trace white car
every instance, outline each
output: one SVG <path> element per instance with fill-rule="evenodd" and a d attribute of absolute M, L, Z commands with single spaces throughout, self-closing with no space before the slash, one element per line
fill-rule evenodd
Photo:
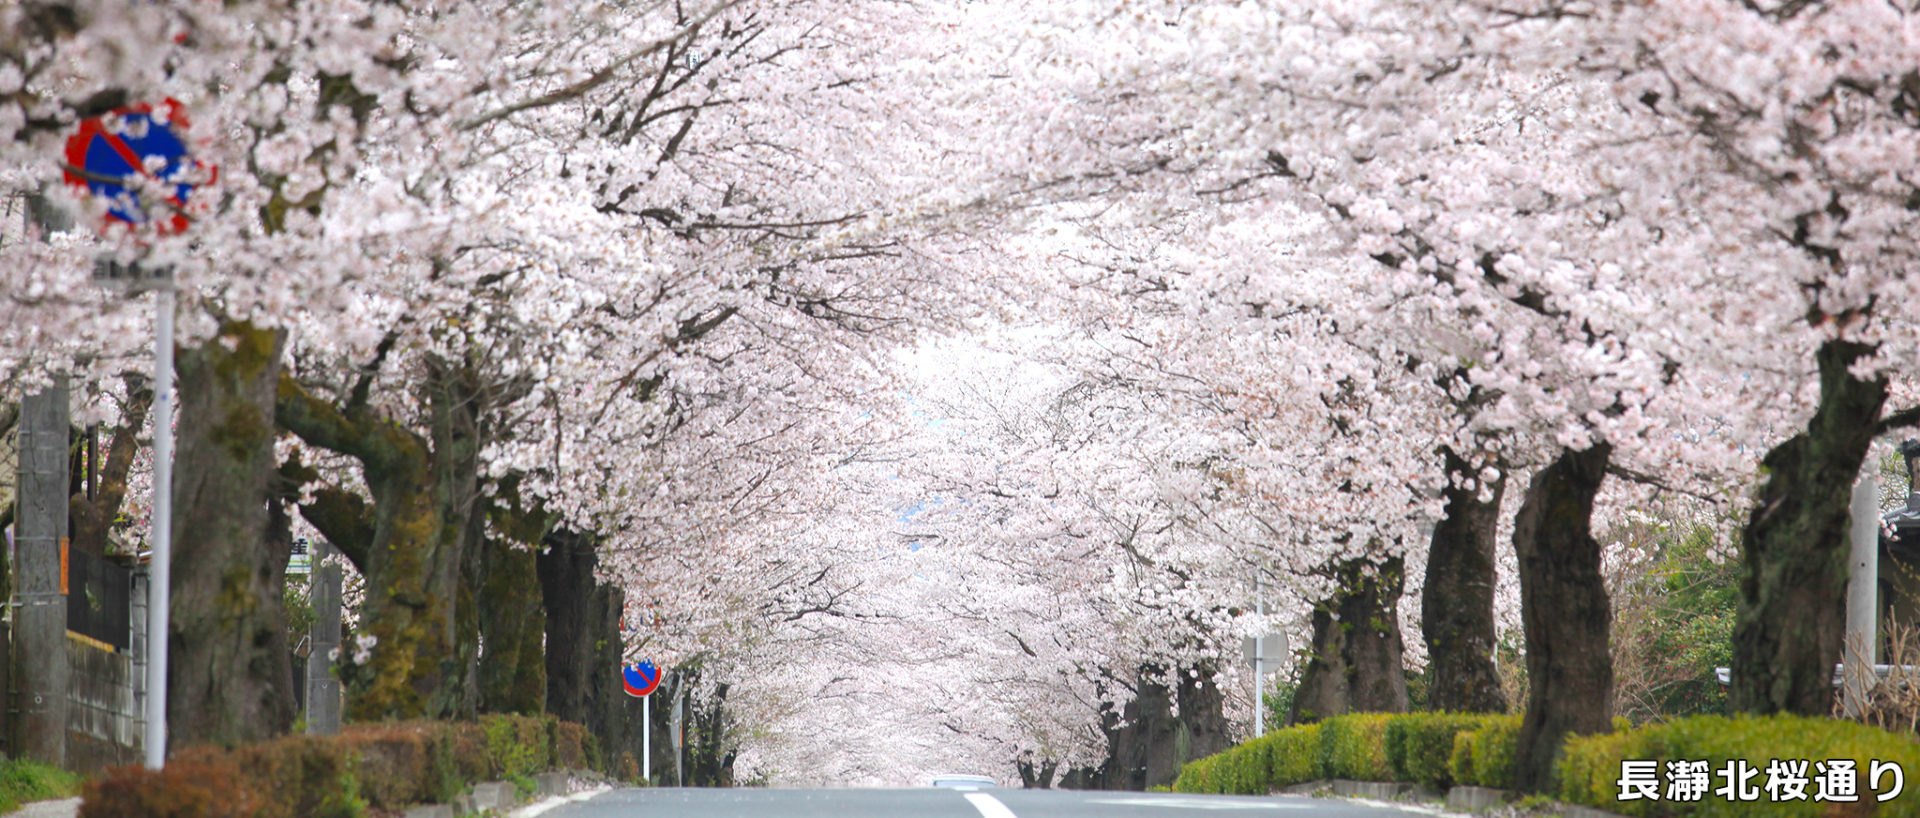
<path fill-rule="evenodd" d="M 998 782 L 992 778 L 978 775 L 956 774 L 935 775 L 930 782 L 930 786 L 967 790 L 998 787 Z"/>

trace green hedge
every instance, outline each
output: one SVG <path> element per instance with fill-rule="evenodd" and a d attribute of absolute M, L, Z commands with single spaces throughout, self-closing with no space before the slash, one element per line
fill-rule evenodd
<path fill-rule="evenodd" d="M 1506 789 L 1512 787 L 1512 768 L 1522 716 L 1516 715 L 1490 717 L 1484 725 L 1474 730 L 1456 733 L 1449 757 L 1449 771 L 1456 784 L 1470 785 Z"/>
<path fill-rule="evenodd" d="M 1396 780 L 1416 782 L 1431 789 L 1443 791 L 1457 783 L 1451 764 L 1457 735 L 1477 730 L 1502 717 L 1483 714 L 1444 713 L 1416 713 L 1392 718 L 1387 723 L 1384 740 L 1385 755 Z"/>
<path fill-rule="evenodd" d="M 1560 799 L 1629 815 L 1685 818 L 1752 815 L 1814 816 L 1868 814 L 1920 818 L 1920 743 L 1912 738 L 1840 720 L 1789 716 L 1733 718 L 1702 716 L 1632 729 L 1625 719 L 1615 718 L 1613 733 L 1569 738 L 1557 772 Z M 1172 788 L 1175 792 L 1261 794 L 1289 785 L 1326 778 L 1416 782 L 1438 790 L 1455 783 L 1509 789 L 1522 715 L 1408 714 L 1355 714 L 1331 718 L 1318 724 L 1286 728 L 1186 765 Z M 1833 759 L 1854 759 L 1860 800 L 1856 805 L 1817 800 L 1819 771 L 1812 763 Z M 1769 761 L 1808 761 L 1806 801 L 1771 801 L 1765 789 Z M 1710 776 L 1704 796 L 1696 802 L 1669 799 L 1666 761 L 1707 761 Z M 1655 761 L 1660 800 L 1617 800 L 1624 760 Z M 1761 790 L 1758 802 L 1729 801 L 1717 794 L 1727 762 L 1744 759 L 1757 773 L 1750 783 Z M 1903 795 L 1879 803 L 1869 774 L 1874 761 L 1898 764 L 1902 772 Z"/>
<path fill-rule="evenodd" d="M 1559 770 L 1561 799 L 1633 816 L 1748 816 L 1760 809 L 1773 816 L 1820 816 L 1838 813 L 1920 817 L 1920 766 L 1920 745 L 1911 738 L 1847 721 L 1795 716 L 1699 716 L 1613 734 L 1569 739 Z M 1814 801 L 1819 773 L 1812 763 L 1830 759 L 1854 759 L 1859 802 L 1842 811 L 1844 804 Z M 1672 760 L 1707 761 L 1710 779 L 1705 796 L 1699 801 L 1668 800 L 1666 763 Z M 1808 762 L 1806 800 L 1770 801 L 1765 790 L 1768 763 L 1775 760 Z M 1623 760 L 1656 760 L 1659 800 L 1617 800 Z M 1758 803 L 1730 801 L 1713 792 L 1726 781 L 1718 772 L 1737 760 L 1744 760 L 1759 772 L 1750 783 L 1761 791 Z M 1899 763 L 1906 778 L 1902 796 L 1877 803 L 1869 774 L 1872 761 Z"/>
<path fill-rule="evenodd" d="M 1387 759 L 1385 748 L 1385 730 L 1389 720 L 1396 718 L 1395 714 L 1364 713 L 1335 716 L 1321 722 L 1320 767 L 1324 777 L 1356 780 L 1387 781 L 1396 780 Z"/>

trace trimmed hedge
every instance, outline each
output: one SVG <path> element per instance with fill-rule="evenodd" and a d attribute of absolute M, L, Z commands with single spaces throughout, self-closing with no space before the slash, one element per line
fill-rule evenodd
<path fill-rule="evenodd" d="M 1431 789 L 1443 791 L 1457 783 L 1450 763 L 1455 749 L 1456 736 L 1483 728 L 1499 716 L 1442 712 L 1408 714 L 1390 719 L 1386 727 L 1384 744 L 1387 760 L 1396 780 L 1416 782 Z"/>
<path fill-rule="evenodd" d="M 1512 787 L 1512 769 L 1522 715 L 1492 716 L 1484 725 L 1472 731 L 1456 733 L 1449 757 L 1449 770 L 1454 781 L 1459 784 L 1505 789 Z"/>
<path fill-rule="evenodd" d="M 1920 780 L 1905 779 L 1903 796 L 1878 803 L 1869 774 L 1873 760 L 1901 764 L 1904 778 L 1920 775 L 1920 745 L 1914 739 L 1852 722 L 1832 719 L 1782 715 L 1732 717 L 1698 716 L 1613 734 L 1571 738 L 1559 767 L 1561 799 L 1624 814 L 1643 816 L 1750 816 L 1758 808 L 1777 816 L 1822 816 L 1842 813 L 1887 816 L 1920 816 L 1920 799 L 1914 792 Z M 1819 771 L 1813 763 L 1833 759 L 1855 760 L 1858 802 L 1851 804 L 1817 801 Z M 1668 800 L 1666 763 L 1673 760 L 1708 761 L 1710 785 L 1700 801 Z M 1807 761 L 1805 800 L 1772 801 L 1765 790 L 1769 761 Z M 1658 800 L 1617 800 L 1623 760 L 1657 760 Z M 1730 801 L 1713 792 L 1726 782 L 1719 772 L 1730 762 L 1744 759 L 1757 773 L 1750 785 L 1761 790 L 1759 803 Z M 1891 776 L 1882 783 L 1890 789 Z"/>
<path fill-rule="evenodd" d="M 475 783 L 504 777 L 530 790 L 534 774 L 558 767 L 580 767 L 599 755 L 584 728 L 546 716 L 488 715 L 477 723 L 407 722 L 347 726 L 338 736 L 288 736 L 231 750 L 200 746 L 181 751 L 158 773 L 136 766 L 111 768 L 83 788 L 79 818 L 360 818 L 371 808 L 393 811 L 415 803 L 446 803 Z"/>
<path fill-rule="evenodd" d="M 1613 733 L 1569 738 L 1557 770 L 1559 799 L 1628 815 L 1685 818 L 1764 814 L 1807 817 L 1843 815 L 1920 816 L 1920 780 L 1905 781 L 1905 775 L 1920 777 L 1920 741 L 1848 721 L 1791 716 L 1725 718 L 1702 716 L 1632 729 L 1624 718 L 1613 719 Z M 1175 792 L 1263 794 L 1283 786 L 1325 778 L 1417 782 L 1439 790 L 1453 783 L 1509 789 L 1522 715 L 1410 714 L 1355 714 L 1331 718 L 1318 724 L 1286 728 L 1186 765 L 1172 787 Z M 1831 759 L 1855 760 L 1857 803 L 1817 801 L 1819 769 L 1812 764 Z M 1706 793 L 1699 801 L 1670 799 L 1666 761 L 1706 761 L 1710 772 Z M 1808 761 L 1806 776 L 1805 800 L 1772 800 L 1765 789 L 1770 761 Z M 1656 761 L 1659 800 L 1617 800 L 1624 760 Z M 1731 801 L 1717 794 L 1727 762 L 1743 759 L 1757 772 L 1749 784 L 1760 790 L 1759 802 Z M 1879 803 L 1869 771 L 1875 761 L 1900 765 L 1903 796 Z"/>
<path fill-rule="evenodd" d="M 1385 732 L 1388 721 L 1397 718 L 1395 714 L 1362 713 L 1331 717 L 1321 722 L 1320 766 L 1323 777 L 1359 780 L 1386 781 L 1396 780 L 1385 751 Z"/>

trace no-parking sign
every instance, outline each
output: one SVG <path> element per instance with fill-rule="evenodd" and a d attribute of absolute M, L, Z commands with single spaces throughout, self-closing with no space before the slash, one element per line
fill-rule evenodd
<path fill-rule="evenodd" d="M 185 209 L 198 186 L 214 183 L 218 168 L 192 158 L 182 138 L 188 125 L 184 106 L 170 97 L 157 107 L 146 103 L 119 108 L 108 114 L 84 120 L 66 143 L 65 180 L 109 201 L 108 219 L 132 225 L 147 221 L 138 196 L 127 184 L 138 176 L 156 180 L 167 186 L 172 215 L 155 226 L 160 233 L 184 232 L 191 220 Z"/>
<path fill-rule="evenodd" d="M 636 665 L 625 665 L 622 669 L 623 686 L 628 695 L 636 697 L 646 697 L 657 689 L 661 681 L 662 674 L 661 670 L 648 661 L 643 661 Z"/>

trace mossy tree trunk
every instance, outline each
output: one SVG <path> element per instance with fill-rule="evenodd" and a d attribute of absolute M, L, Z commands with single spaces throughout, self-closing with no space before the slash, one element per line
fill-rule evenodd
<path fill-rule="evenodd" d="M 478 625 L 486 647 L 478 665 L 479 705 L 483 712 L 509 712 L 537 715 L 544 711 L 547 689 L 544 643 L 546 618 L 534 551 L 494 538 L 483 545 L 483 579 L 480 596 L 485 602 L 478 610 Z"/>
<path fill-rule="evenodd" d="M 1404 565 L 1396 556 L 1375 564 L 1364 560 L 1350 560 L 1330 569 L 1339 584 L 1335 595 L 1315 606 L 1312 616 L 1313 632 L 1308 661 L 1287 718 L 1289 724 L 1308 723 L 1349 712 L 1407 712 L 1409 706 L 1397 605 L 1404 586 Z"/>
<path fill-rule="evenodd" d="M 1566 736 L 1607 732 L 1611 728 L 1612 666 L 1609 644 L 1611 613 L 1601 568 L 1601 547 L 1590 531 L 1594 499 L 1605 477 L 1611 451 L 1610 444 L 1601 443 L 1582 451 L 1565 451 L 1532 478 L 1517 516 L 1514 537 L 1518 560 L 1529 691 L 1515 758 L 1515 788 L 1525 792 L 1549 792 L 1555 764 Z"/>
<path fill-rule="evenodd" d="M 1770 450 L 1762 461 L 1767 473 L 1757 502 L 1740 537 L 1745 567 L 1734 635 L 1729 701 L 1733 710 L 1767 714 L 1781 712 L 1823 716 L 1831 713 L 1833 702 L 1832 668 L 1841 658 L 1846 593 L 1850 494 L 1872 440 L 1889 387 L 1885 377 L 1863 381 L 1850 374 L 1851 365 L 1875 351 L 1869 345 L 1830 339 L 1817 352 L 1821 392 L 1817 410 L 1804 430 Z"/>
<path fill-rule="evenodd" d="M 466 719 L 477 713 L 480 697 L 480 646 L 481 600 L 474 595 L 483 588 L 489 568 L 479 468 L 479 453 L 485 442 L 483 427 L 488 397 L 472 362 L 430 357 L 426 363 L 426 387 L 430 424 L 434 499 L 440 527 L 434 553 L 443 555 L 434 565 L 436 583 L 453 590 L 454 610 L 447 637 L 452 650 L 441 670 L 443 682 L 435 687 L 427 712 Z"/>
<path fill-rule="evenodd" d="M 456 716 L 470 678 L 456 671 L 454 616 L 461 562 L 459 527 L 446 525 L 436 490 L 435 460 L 426 440 L 368 408 L 364 380 L 342 408 L 313 395 L 290 377 L 280 380 L 277 413 L 280 424 L 310 444 L 356 458 L 372 501 L 371 509 L 361 497 L 336 487 L 321 488 L 300 512 L 366 576 L 367 592 L 357 633 L 376 638 L 367 668 L 347 675 L 347 718 L 354 720 Z"/>
<path fill-rule="evenodd" d="M 269 505 L 275 481 L 275 388 L 280 379 L 284 334 L 230 321 L 202 346 L 179 351 L 177 362 L 181 400 L 173 528 L 169 727 L 175 747 L 207 743 L 228 745 L 264 739 L 288 731 L 294 719 L 293 679 L 282 601 L 289 546 L 270 535 Z"/>
<path fill-rule="evenodd" d="M 1464 482 L 1475 478 L 1474 468 L 1450 448 L 1441 449 L 1447 473 L 1455 478 L 1443 492 L 1446 516 L 1433 530 L 1424 584 L 1421 627 L 1428 654 L 1429 710 L 1501 714 L 1509 708 L 1492 658 L 1496 639 L 1493 599 L 1496 580 L 1495 560 L 1500 507 L 1505 485 L 1504 474 L 1486 486 L 1488 497 Z"/>

